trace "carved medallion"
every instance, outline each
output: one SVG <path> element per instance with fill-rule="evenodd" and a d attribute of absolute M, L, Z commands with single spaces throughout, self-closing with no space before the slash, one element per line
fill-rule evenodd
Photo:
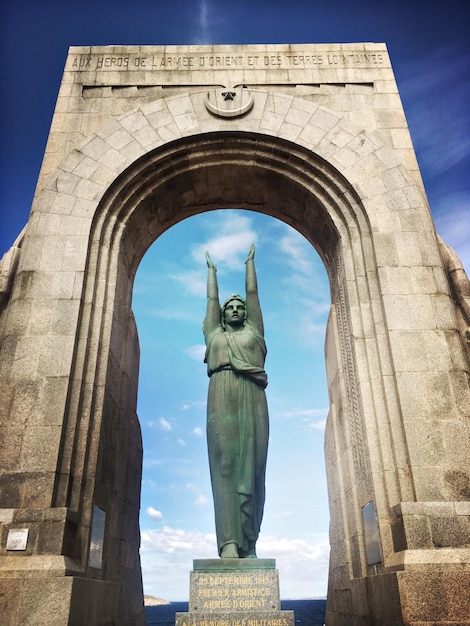
<path fill-rule="evenodd" d="M 213 89 L 208 92 L 205 102 L 206 107 L 209 112 L 219 117 L 232 118 L 241 116 L 250 111 L 254 103 L 253 96 L 247 88 L 241 87 L 232 87 L 234 88 Z"/>

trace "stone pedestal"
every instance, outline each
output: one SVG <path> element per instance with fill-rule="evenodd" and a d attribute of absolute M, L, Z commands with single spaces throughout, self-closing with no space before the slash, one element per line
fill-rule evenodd
<path fill-rule="evenodd" d="M 190 575 L 190 590 L 189 613 L 176 613 L 176 626 L 294 626 L 294 611 L 281 611 L 278 574 L 274 559 L 209 559 L 209 560 L 193 560 L 193 570 Z"/>

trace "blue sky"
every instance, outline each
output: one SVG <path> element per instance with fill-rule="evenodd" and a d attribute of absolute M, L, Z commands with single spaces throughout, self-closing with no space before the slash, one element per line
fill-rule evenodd
<path fill-rule="evenodd" d="M 144 434 L 144 479 L 142 493 L 142 554 L 145 592 L 172 600 L 187 599 L 189 591 L 188 573 L 193 558 L 213 557 L 216 553 L 204 430 L 207 378 L 201 356 L 205 279 L 204 249 L 209 248 L 218 267 L 222 295 L 243 290 L 243 259 L 253 241 L 257 247 L 256 257 L 268 348 L 268 398 L 271 420 L 266 509 L 258 554 L 277 558 L 283 597 L 309 597 L 325 595 L 328 563 L 328 517 L 323 456 L 323 423 L 328 407 L 323 358 L 324 325 L 330 302 L 326 273 L 314 250 L 292 228 L 256 213 L 223 211 L 190 218 L 166 232 L 146 254 L 136 278 L 133 305 L 138 323 L 142 355 L 138 410 Z M 0 10 L 0 41 L 2 64 L 2 97 L 0 101 L 0 256 L 9 248 L 27 220 L 69 45 L 239 43 L 387 42 L 437 229 L 470 269 L 470 37 L 468 33 L 470 6 L 463 0 L 449 0 L 443 5 L 422 0 L 389 2 L 337 0 L 319 1 L 239 0 L 233 3 L 211 0 L 125 0 L 44 0 L 40 3 L 24 0 L 17 3 L 2 3 Z"/>
<path fill-rule="evenodd" d="M 268 351 L 266 366 L 269 378 L 267 392 L 271 427 L 267 479 L 267 501 L 258 555 L 277 559 L 283 593 L 288 597 L 324 596 L 328 556 L 328 516 L 323 453 L 324 423 L 328 410 L 323 353 L 324 331 L 330 304 L 326 272 L 317 254 L 303 237 L 282 222 L 253 212 L 220 210 L 188 219 L 165 233 L 148 252 L 139 269 L 135 284 L 133 306 L 141 342 L 141 372 L 138 409 L 144 436 L 144 482 L 142 492 L 142 557 L 146 585 L 154 591 L 173 584 L 165 596 L 172 598 L 188 593 L 187 574 L 193 558 L 215 558 L 217 554 L 205 436 L 205 415 L 208 380 L 203 358 L 205 349 L 201 326 L 205 311 L 207 270 L 203 251 L 208 249 L 217 266 L 221 302 L 232 292 L 244 293 L 244 262 L 252 241 L 256 244 L 256 263 Z"/>

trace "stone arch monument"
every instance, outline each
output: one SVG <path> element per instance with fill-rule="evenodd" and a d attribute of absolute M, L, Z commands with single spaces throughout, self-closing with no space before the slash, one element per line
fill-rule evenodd
<path fill-rule="evenodd" d="M 143 624 L 138 522 L 142 448 L 136 405 L 139 347 L 131 305 L 133 278 L 143 254 L 162 232 L 188 216 L 216 208 L 247 208 L 277 217 L 300 231 L 320 253 L 330 277 L 332 306 L 325 338 L 330 407 L 325 440 L 331 521 L 331 553 L 327 613 L 327 625 L 468 624 L 470 575 L 469 360 L 467 340 L 470 288 L 457 258 L 436 236 L 385 44 L 341 45 L 257 46 L 111 47 L 70 48 L 31 214 L 25 230 L 2 260 L 0 275 L 0 330 L 1 492 L 0 601 L 8 624 L 82 625 Z"/>

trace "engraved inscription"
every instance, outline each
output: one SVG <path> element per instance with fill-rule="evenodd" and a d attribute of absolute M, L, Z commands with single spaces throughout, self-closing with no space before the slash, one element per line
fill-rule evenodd
<path fill-rule="evenodd" d="M 201 612 L 211 611 L 272 610 L 279 609 L 279 595 L 277 571 L 268 572 L 256 571 L 252 572 L 239 573 L 235 572 L 221 573 L 192 572 L 191 577 L 191 588 L 190 611 Z"/>
<path fill-rule="evenodd" d="M 30 529 L 24 528 L 22 529 L 9 529 L 7 539 L 6 550 L 11 551 L 22 551 L 26 550 L 29 530 Z"/>
<path fill-rule="evenodd" d="M 333 52 L 313 54 L 292 53 L 258 54 L 167 54 L 143 56 L 134 54 L 122 55 L 76 55 L 71 57 L 70 69 L 76 71 L 116 70 L 173 70 L 242 69 L 264 69 L 268 68 L 289 69 L 298 69 L 320 67 L 369 67 L 380 66 L 385 63 L 385 57 L 382 51 L 362 51 L 358 52 Z"/>
<path fill-rule="evenodd" d="M 89 558 L 88 562 L 89 566 L 98 569 L 102 569 L 103 550 L 105 527 L 106 515 L 105 511 L 94 505 L 93 510 L 93 514 L 91 534 L 90 541 Z"/>
<path fill-rule="evenodd" d="M 189 616 L 189 614 L 177 614 L 177 618 L 176 622 L 177 626 L 292 626 L 293 620 L 288 617 L 253 617 L 249 618 L 241 617 L 239 618 L 233 617 L 226 619 L 219 617 L 208 617 L 200 618 L 196 616 Z"/>
<path fill-rule="evenodd" d="M 345 54 L 341 53 L 335 54 L 328 54 L 328 64 L 331 65 L 355 66 L 360 65 L 382 65 L 384 60 L 383 58 L 383 54 L 379 53 L 367 53 L 351 53 Z"/>

